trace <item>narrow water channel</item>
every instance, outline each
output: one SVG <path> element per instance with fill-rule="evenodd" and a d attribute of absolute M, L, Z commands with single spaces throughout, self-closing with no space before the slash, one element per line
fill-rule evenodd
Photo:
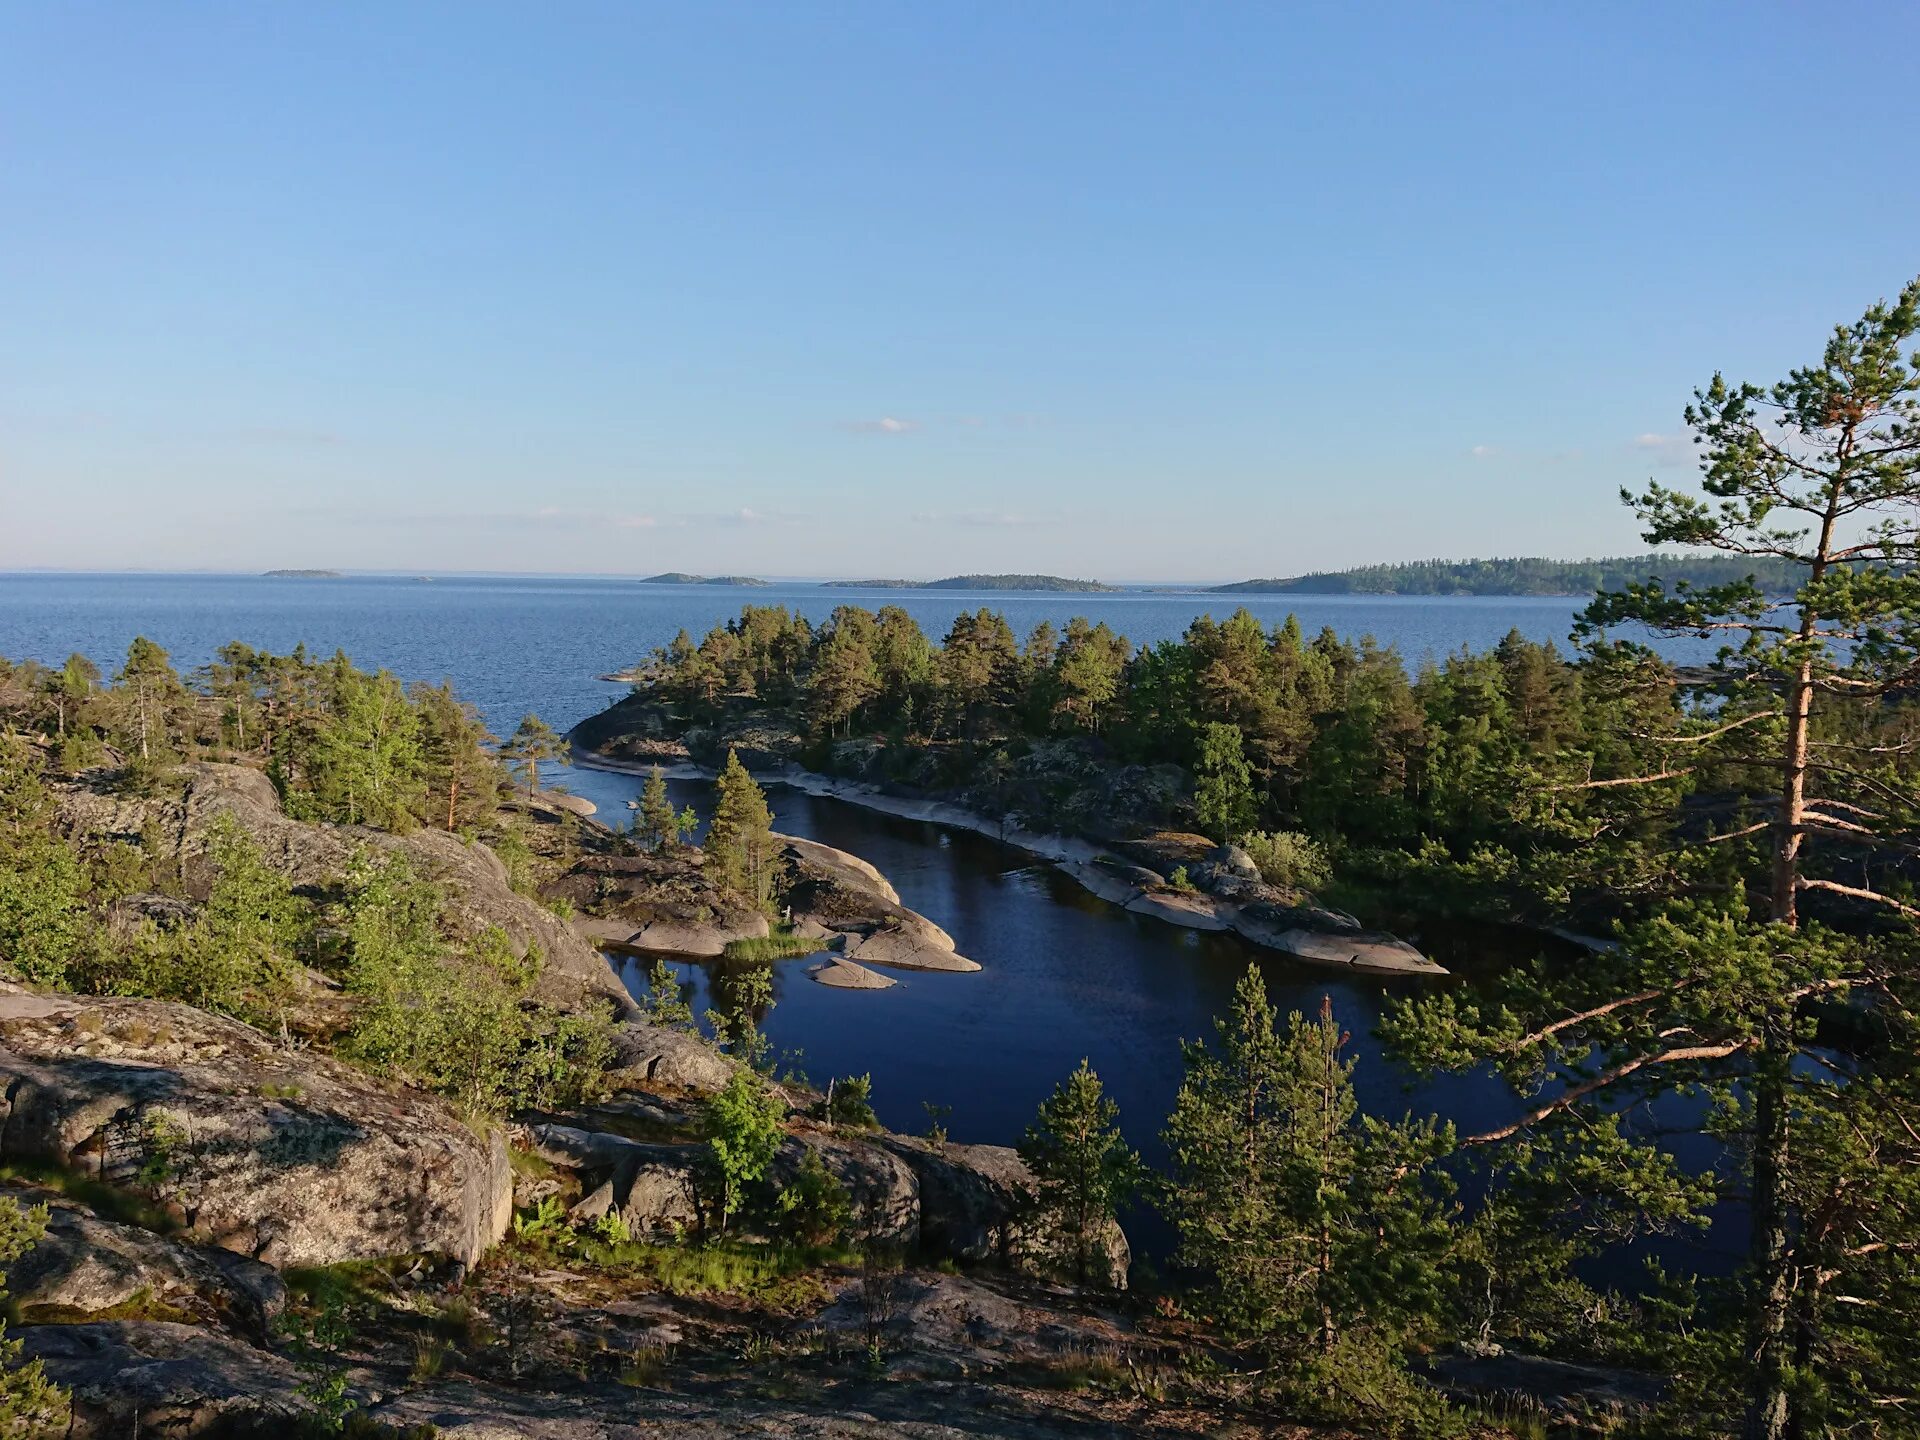
<path fill-rule="evenodd" d="M 1503 1084 L 1484 1072 L 1419 1082 L 1383 1054 L 1373 1030 L 1387 998 L 1431 981 L 1350 976 L 1253 947 L 1237 936 L 1186 930 L 1103 903 L 1034 857 L 983 836 L 870 811 L 843 801 L 773 786 L 768 793 L 777 829 L 848 850 L 878 866 L 908 905 L 941 925 L 983 970 L 970 975 L 887 971 L 900 983 L 885 991 L 837 991 L 809 980 L 804 959 L 774 965 L 775 1004 L 764 1027 L 778 1053 L 818 1083 L 847 1074 L 871 1074 L 875 1110 L 887 1127 L 921 1134 L 929 1123 L 925 1105 L 948 1107 L 945 1124 L 954 1141 L 1015 1144 L 1044 1096 L 1086 1056 L 1119 1106 L 1122 1129 L 1150 1164 L 1164 1159 L 1159 1132 L 1175 1100 L 1182 1074 L 1181 1042 L 1209 1035 L 1249 964 L 1257 965 L 1279 1010 L 1315 1014 L 1326 996 L 1351 1037 L 1356 1093 L 1368 1112 L 1385 1117 L 1435 1113 L 1469 1131 L 1499 1124 L 1518 1108 Z M 643 781 L 635 776 L 576 768 L 564 783 L 599 806 L 601 821 L 621 826 Z M 1127 1228 L 1144 1254 L 1162 1253 L 1169 1237 L 1154 1219 L 1135 1214 Z M 676 805 L 709 806 L 711 784 L 678 780 L 669 784 Z M 682 962 L 673 968 L 696 988 L 696 1010 L 704 1009 L 710 984 L 706 967 Z M 1693 1253 L 1692 1262 L 1715 1270 L 1724 1263 Z M 1718 1251 L 1732 1238 L 1722 1231 L 1708 1245 Z M 1654 1246 L 1665 1257 L 1697 1248 Z"/>

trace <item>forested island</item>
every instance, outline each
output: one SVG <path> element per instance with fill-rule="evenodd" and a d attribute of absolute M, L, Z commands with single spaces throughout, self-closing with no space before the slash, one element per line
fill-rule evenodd
<path fill-rule="evenodd" d="M 17 1436 L 215 1435 L 769 1435 L 1071 1437 L 1115 1433 L 1409 1438 L 1601 1433 L 1764 1440 L 1912 1434 L 1920 1299 L 1920 613 L 1920 280 L 1834 332 L 1818 362 L 1765 389 L 1709 381 L 1690 408 L 1711 496 L 1652 484 L 1630 500 L 1648 543 L 1769 554 L 1798 577 L 1791 590 L 1636 578 L 1591 598 L 1568 652 L 1518 637 L 1410 671 L 1391 649 L 1238 611 L 1146 649 L 1084 618 L 1018 635 L 988 607 L 960 614 L 936 642 L 897 604 L 806 618 L 765 605 L 649 655 L 626 699 L 562 737 L 533 714 L 499 738 L 451 688 L 234 642 L 188 673 L 144 636 L 105 674 L 87 658 L 0 663 L 0 1263 L 0 1424 Z M 1122 1138 L 1116 1106 L 1086 1061 L 1058 1079 L 1013 1147 L 878 1126 L 868 1075 L 807 1075 L 766 1038 L 776 963 L 806 956 L 810 981 L 859 992 L 919 970 L 973 985 L 973 965 L 860 857 L 778 833 L 756 772 L 844 781 L 873 803 L 916 797 L 984 818 L 1017 842 L 1100 844 L 1086 880 L 1176 919 L 1184 905 L 1477 924 L 1524 936 L 1446 984 L 1394 981 L 1376 1038 L 1411 1073 L 1507 1092 L 1500 1117 L 1468 1130 L 1389 1098 L 1369 1114 L 1339 1008 L 1282 1015 L 1253 964 L 1210 1033 L 1185 1042 L 1156 1172 Z M 542 783 L 575 757 L 646 769 L 630 829 Z M 1151 1204 L 1174 1237 L 1164 1264 L 1136 1264 L 1121 1217 Z M 1725 650 L 1682 675 L 1643 636 L 1724 639 Z M 712 1009 L 698 1018 L 665 956 L 710 960 Z M 663 764 L 708 766 L 702 809 L 672 803 Z M 1680 1243 L 1723 1227 L 1729 1270 Z"/>
<path fill-rule="evenodd" d="M 274 569 L 262 573 L 264 578 L 284 578 L 325 579 L 342 578 L 342 572 L 330 569 Z"/>
<path fill-rule="evenodd" d="M 896 590 L 938 590 L 1027 592 L 1040 593 L 1116 593 L 1120 588 L 1095 581 L 1073 579 L 1047 575 L 1001 574 L 973 574 L 928 581 L 916 581 L 900 579 L 838 580 L 821 582 L 823 588 L 850 588 Z"/>
<path fill-rule="evenodd" d="M 711 577 L 680 572 L 665 572 L 643 578 L 636 583 L 648 584 L 694 586 L 723 586 L 757 588 L 765 588 L 770 582 L 760 578 L 744 576 L 723 576 Z"/>
<path fill-rule="evenodd" d="M 1776 596 L 1791 593 L 1801 581 L 1795 566 L 1789 560 L 1762 553 L 1751 555 L 1648 555 L 1569 561 L 1524 557 L 1454 561 L 1437 560 L 1364 566 L 1337 572 L 1318 572 L 1291 578 L 1250 580 L 1211 587 L 1208 593 L 1285 593 L 1318 594 L 1571 596 L 1625 588 L 1655 577 L 1669 587 L 1682 583 L 1697 587 L 1720 586 L 1752 578 L 1763 593 Z"/>

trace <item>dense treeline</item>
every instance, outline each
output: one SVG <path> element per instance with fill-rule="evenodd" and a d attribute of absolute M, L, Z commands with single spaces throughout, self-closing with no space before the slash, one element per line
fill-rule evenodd
<path fill-rule="evenodd" d="M 1601 590 L 1620 590 L 1655 576 L 1668 585 L 1712 586 L 1752 578 L 1765 594 L 1791 593 L 1798 581 L 1792 565 L 1778 557 L 1767 555 L 1714 556 L 1652 554 L 1566 561 L 1532 557 L 1428 561 L 1370 565 L 1337 572 L 1316 572 L 1292 578 L 1252 580 L 1214 587 L 1215 593 L 1372 594 L 1427 595 L 1579 595 Z"/>
<path fill-rule="evenodd" d="M 182 677 L 164 649 L 142 636 L 133 641 L 120 668 L 108 680 L 90 659 L 75 653 L 59 668 L 0 659 L 0 713 L 13 727 L 44 736 L 55 768 L 70 775 L 102 765 L 114 767 L 125 787 L 138 791 L 182 759 L 230 758 L 262 766 L 296 818 L 367 824 L 400 833 L 422 823 L 455 831 L 493 813 L 506 779 L 478 711 L 455 695 L 449 683 L 404 685 L 388 672 L 362 672 L 342 652 L 322 661 L 301 648 L 278 656 L 237 642 L 222 647 L 213 661 Z"/>

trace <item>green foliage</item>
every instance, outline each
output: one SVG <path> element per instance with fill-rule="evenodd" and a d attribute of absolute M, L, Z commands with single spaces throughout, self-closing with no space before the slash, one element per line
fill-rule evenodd
<path fill-rule="evenodd" d="M 565 1012 L 529 998 L 525 992 L 538 970 L 537 956 L 514 964 L 503 937 L 488 931 L 473 955 L 458 955 L 441 934 L 439 893 L 396 854 L 376 860 L 361 856 L 354 866 L 343 926 L 348 946 L 346 989 L 361 1002 L 340 1049 L 352 1059 L 401 1072 L 447 1095 L 471 1116 L 488 1117 L 526 1108 L 561 1108 L 597 1094 L 612 1053 L 612 1022 L 602 1014 Z"/>
<path fill-rule="evenodd" d="M 779 959 L 815 954 L 824 948 L 824 943 L 816 938 L 795 933 L 789 926 L 774 926 L 769 935 L 764 937 L 745 937 L 728 941 L 723 950 L 724 958 L 735 961 L 764 963 Z"/>
<path fill-rule="evenodd" d="M 1452 1129 L 1421 1121 L 1389 1125 L 1357 1112 L 1346 1041 L 1327 1004 L 1314 1022 L 1293 1014 L 1282 1031 L 1256 968 L 1240 981 L 1230 1016 L 1217 1022 L 1217 1046 L 1196 1043 L 1186 1047 L 1186 1075 L 1166 1131 L 1172 1172 L 1163 1203 L 1178 1233 L 1180 1261 L 1211 1277 L 1207 1300 L 1221 1326 L 1267 1351 L 1279 1373 L 1293 1373 L 1324 1415 L 1386 1423 L 1375 1403 L 1382 1394 L 1419 1394 L 1400 1369 L 1399 1351 L 1443 1310 L 1451 1209 L 1449 1187 L 1437 1163 L 1453 1148 Z M 1409 1423 L 1425 1411 L 1413 1405 L 1402 1418 Z"/>
<path fill-rule="evenodd" d="M 1117 1126 L 1118 1107 L 1106 1094 L 1086 1059 L 1040 1106 L 1037 1118 L 1028 1128 L 1017 1150 L 1035 1177 L 1037 1204 L 1064 1234 L 1075 1278 L 1083 1285 L 1093 1278 L 1106 1279 L 1093 1264 L 1117 1210 L 1128 1202 L 1144 1175 L 1137 1154 L 1124 1143 Z"/>
<path fill-rule="evenodd" d="M 6 1335 L 5 1323 L 0 1321 L 0 1434 L 33 1440 L 64 1434 L 69 1420 L 69 1401 L 65 1392 L 48 1380 L 39 1360 L 19 1364 L 20 1342 Z M 0 1268 L 4 1268 L 34 1245 L 44 1233 L 47 1214 L 44 1205 L 24 1210 L 15 1198 L 0 1196 Z M 5 1300 L 5 1292 L 0 1289 L 0 1300 Z"/>
<path fill-rule="evenodd" d="M 712 994 L 716 1003 L 706 1011 L 716 1042 L 735 1058 L 755 1069 L 768 1069 L 772 1061 L 771 1044 L 760 1028 L 760 1021 L 774 1004 L 771 967 L 751 961 L 726 964 L 713 972 Z"/>
<path fill-rule="evenodd" d="M 570 764 L 570 752 L 565 740 L 537 715 L 530 713 L 523 717 L 512 736 L 501 747 L 501 755 L 520 764 L 526 776 L 528 799 L 532 799 L 539 787 L 539 766 L 544 760 L 564 765 Z"/>
<path fill-rule="evenodd" d="M 1265 882 L 1290 889 L 1311 892 L 1323 889 L 1333 881 L 1332 866 L 1323 847 L 1309 836 L 1291 831 L 1268 832 L 1252 831 L 1241 836 L 1238 842 L 1253 860 Z"/>
<path fill-rule="evenodd" d="M 858 1129 L 878 1128 L 878 1121 L 871 1104 L 872 1082 L 870 1074 L 843 1077 L 830 1082 L 824 1106 L 824 1117 L 830 1125 Z"/>
<path fill-rule="evenodd" d="M 1210 722 L 1202 733 L 1196 766 L 1194 808 L 1197 821 L 1202 831 L 1222 841 L 1245 831 L 1254 819 L 1255 807 L 1251 771 L 1243 752 L 1243 738 L 1237 726 Z"/>
<path fill-rule="evenodd" d="M 808 1247 L 825 1248 L 841 1246 L 853 1231 L 854 1215 L 852 1201 L 845 1186 L 827 1170 L 817 1151 L 807 1150 L 795 1175 L 781 1187 L 774 1204 L 774 1225 L 779 1236 Z"/>
<path fill-rule="evenodd" d="M 677 814 L 671 802 L 664 773 L 657 765 L 650 772 L 643 790 L 638 817 L 638 836 L 649 849 L 658 850 L 679 843 L 698 826 L 697 818 L 690 806 Z"/>
<path fill-rule="evenodd" d="M 663 1026 L 691 1028 L 694 1020 L 693 1012 L 686 998 L 687 988 L 677 978 L 664 958 L 656 955 L 649 968 L 647 992 L 638 1002 L 645 1019 L 650 1023 Z"/>
<path fill-rule="evenodd" d="M 702 1113 L 709 1167 L 717 1183 L 720 1228 L 724 1230 L 739 1207 L 745 1188 L 764 1178 L 780 1142 L 783 1107 L 758 1075 L 743 1069 L 734 1073 L 726 1087 L 709 1098 Z"/>
<path fill-rule="evenodd" d="M 763 792 L 741 763 L 732 750 L 716 782 L 716 804 L 703 847 L 716 879 L 721 885 L 764 906 L 768 899 L 774 848 L 771 836 L 772 817 Z"/>

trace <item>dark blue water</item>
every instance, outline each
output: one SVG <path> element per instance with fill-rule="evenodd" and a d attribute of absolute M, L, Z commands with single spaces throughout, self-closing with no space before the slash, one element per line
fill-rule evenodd
<path fill-rule="evenodd" d="M 1439 1113 L 1472 1130 L 1507 1118 L 1515 1102 L 1488 1076 L 1450 1077 L 1418 1087 L 1381 1055 L 1371 1032 L 1386 996 L 1411 983 L 1358 980 L 1259 951 L 1235 937 L 1182 930 L 1102 903 L 1027 856 L 984 838 L 776 788 L 771 796 L 777 827 L 861 854 L 889 876 L 906 904 L 940 923 L 984 970 L 971 975 L 904 974 L 891 991 L 839 992 L 812 983 L 797 960 L 775 966 L 776 1003 L 765 1026 L 777 1049 L 813 1078 L 871 1073 L 877 1112 L 893 1128 L 924 1130 L 923 1102 L 950 1108 L 947 1126 L 955 1140 L 1014 1143 L 1049 1090 L 1086 1056 L 1121 1107 L 1123 1128 L 1150 1159 L 1180 1080 L 1180 1041 L 1207 1035 L 1248 965 L 1258 965 L 1278 1006 L 1314 1015 L 1326 995 L 1353 1036 L 1358 1094 L 1374 1114 Z M 110 671 L 136 633 L 148 635 L 190 668 L 231 638 L 283 652 L 300 642 L 414 679 L 450 678 L 500 728 L 532 709 L 563 728 L 622 694 L 625 687 L 593 678 L 637 660 L 683 627 L 697 635 L 748 602 L 785 604 L 819 620 L 839 604 L 901 603 L 936 637 L 959 611 L 985 605 L 1004 611 L 1017 632 L 1079 613 L 1105 620 L 1140 644 L 1177 636 L 1197 613 L 1227 614 L 1243 597 L 1139 595 L 1024 596 L 830 591 L 799 585 L 757 589 L 650 587 L 619 581 L 563 579 L 293 580 L 236 577 L 0 575 L 0 654 L 57 662 L 76 648 Z M 1311 631 L 1326 623 L 1352 638 L 1370 633 L 1412 661 L 1467 645 L 1483 649 L 1515 627 L 1535 639 L 1563 639 L 1576 605 L 1565 599 L 1442 599 L 1244 596 L 1244 604 L 1268 624 L 1294 611 Z M 621 824 L 641 782 L 631 776 L 577 769 L 559 779 Z M 707 786 L 676 784 L 677 801 L 706 808 Z M 1143 1220 L 1141 1239 L 1158 1251 L 1166 1239 Z M 708 986 L 698 967 L 681 966 L 702 997 Z"/>

